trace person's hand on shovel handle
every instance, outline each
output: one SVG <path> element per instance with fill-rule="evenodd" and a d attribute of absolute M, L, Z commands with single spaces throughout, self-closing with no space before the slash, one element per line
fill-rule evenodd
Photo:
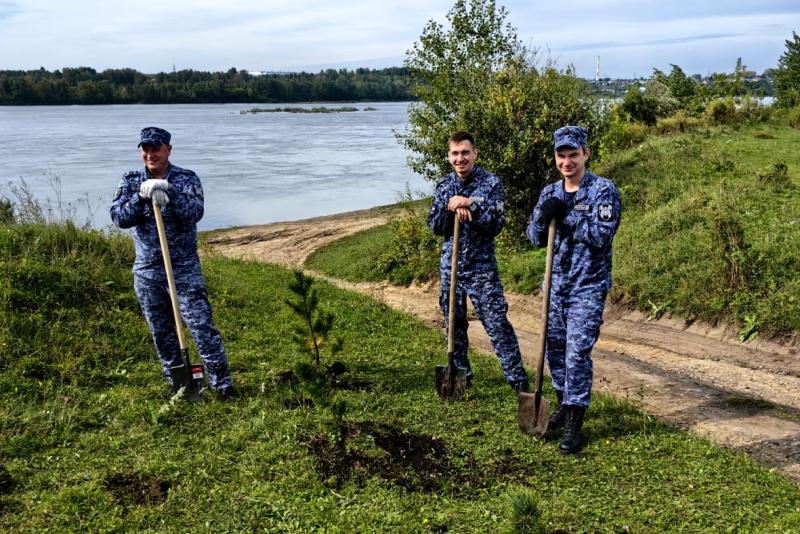
<path fill-rule="evenodd" d="M 467 197 L 456 195 L 448 200 L 448 210 L 456 213 L 460 222 L 468 221 L 472 221 L 472 213 L 469 208 L 473 202 Z"/>

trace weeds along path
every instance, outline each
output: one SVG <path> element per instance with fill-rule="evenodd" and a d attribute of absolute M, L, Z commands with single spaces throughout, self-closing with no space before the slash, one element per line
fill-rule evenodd
<path fill-rule="evenodd" d="M 667 319 L 649 322 L 639 313 L 621 309 L 609 309 L 594 352 L 595 390 L 627 398 L 639 404 L 643 410 L 722 445 L 744 451 L 762 463 L 777 469 L 800 485 L 800 359 L 797 348 L 761 341 L 745 345 L 736 341 L 734 332 L 702 325 L 686 326 L 683 322 Z M 268 262 L 294 268 L 301 267 L 307 256 L 317 248 L 351 234 L 387 222 L 388 208 L 379 208 L 327 217 L 259 226 L 216 231 L 207 238 L 208 251 L 227 256 Z M 438 306 L 438 284 L 416 285 L 406 288 L 383 283 L 352 283 L 311 273 L 340 287 L 366 294 L 396 309 L 415 315 L 434 328 L 443 328 L 442 316 Z M 530 369 L 538 342 L 541 304 L 540 297 L 507 294 L 511 319 Z M 491 348 L 484 330 L 471 311 L 470 320 L 470 337 L 473 347 L 491 354 Z"/>

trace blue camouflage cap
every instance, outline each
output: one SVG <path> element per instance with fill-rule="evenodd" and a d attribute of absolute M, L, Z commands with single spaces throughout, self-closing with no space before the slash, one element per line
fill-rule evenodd
<path fill-rule="evenodd" d="M 554 146 L 556 151 L 563 147 L 570 147 L 575 148 L 587 146 L 588 138 L 588 133 L 583 127 L 569 125 L 557 129 L 554 133 Z"/>
<path fill-rule="evenodd" d="M 157 146 L 170 144 L 171 134 L 167 131 L 161 128 L 155 127 L 146 127 L 141 130 L 139 146 L 144 144 Z"/>

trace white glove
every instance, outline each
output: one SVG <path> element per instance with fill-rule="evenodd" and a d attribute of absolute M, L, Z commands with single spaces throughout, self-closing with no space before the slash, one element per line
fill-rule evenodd
<path fill-rule="evenodd" d="M 151 198 L 152 193 L 156 190 L 167 191 L 169 187 L 168 181 L 164 179 L 148 179 L 141 183 L 139 194 L 144 198 Z"/>
<path fill-rule="evenodd" d="M 170 200 L 168 195 L 164 190 L 154 189 L 151 195 L 152 201 L 160 207 L 162 207 L 169 203 Z"/>

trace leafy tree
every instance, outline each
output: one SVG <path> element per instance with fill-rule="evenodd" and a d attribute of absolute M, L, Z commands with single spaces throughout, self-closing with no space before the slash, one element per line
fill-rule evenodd
<path fill-rule="evenodd" d="M 774 77 L 774 87 L 776 98 L 776 105 L 783 108 L 790 108 L 800 105 L 800 36 L 794 31 L 792 40 L 786 40 L 786 50 L 778 62 L 778 68 L 775 72 Z"/>
<path fill-rule="evenodd" d="M 661 83 L 668 87 L 671 96 L 683 103 L 687 102 L 698 93 L 698 85 L 692 78 L 688 77 L 678 65 L 671 64 L 671 70 L 668 76 L 658 69 L 654 69 L 653 80 Z"/>
<path fill-rule="evenodd" d="M 752 90 L 752 85 L 745 82 L 745 74 L 746 66 L 742 63 L 741 58 L 737 58 L 736 65 L 732 73 L 714 73 L 711 78 L 713 82 L 708 86 L 707 105 L 713 98 L 742 96 Z"/>
<path fill-rule="evenodd" d="M 637 84 L 630 84 L 625 94 L 621 103 L 620 108 L 624 115 L 635 121 L 641 122 L 647 125 L 651 125 L 655 124 L 658 117 L 657 106 L 657 102 L 649 95 L 645 96 L 642 92 Z"/>
<path fill-rule="evenodd" d="M 548 61 L 539 67 L 536 52 L 529 50 L 519 41 L 513 28 L 505 22 L 507 12 L 490 0 L 458 0 L 447 15 L 448 29 L 433 20 L 428 23 L 419 39 L 407 53 L 405 65 L 418 85 L 416 92 L 418 101 L 410 107 L 408 130 L 397 135 L 408 150 L 411 169 L 434 181 L 451 170 L 446 158 L 446 141 L 451 131 L 463 129 L 474 133 L 480 154 L 478 164 L 497 174 L 504 185 L 506 197 L 507 230 L 501 240 L 515 245 L 524 241 L 524 228 L 541 189 L 551 177 L 553 166 L 552 131 L 565 124 L 579 124 L 589 129 L 592 140 L 598 140 L 601 127 L 600 106 L 585 82 L 576 78 L 571 68 L 561 71 Z"/>
<path fill-rule="evenodd" d="M 209 72 L 186 70 L 146 75 L 132 69 L 109 69 L 99 73 L 93 69 L 82 67 L 50 72 L 42 68 L 30 71 L 0 71 L 0 105 L 51 104 L 169 103 L 288 102 L 323 100 L 351 101 L 356 100 L 392 101 L 412 99 L 411 83 L 407 70 L 402 68 L 345 70 L 330 70 L 317 73 L 270 74 L 255 76 L 244 70 L 230 69 L 225 72 Z"/>

